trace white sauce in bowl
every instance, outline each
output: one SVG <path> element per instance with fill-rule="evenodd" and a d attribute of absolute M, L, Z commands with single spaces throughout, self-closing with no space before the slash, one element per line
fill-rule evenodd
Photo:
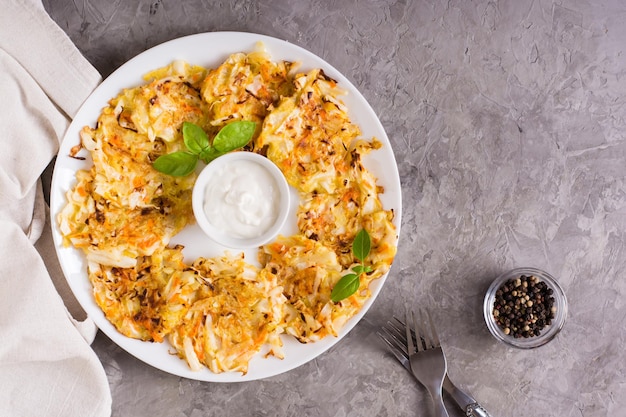
<path fill-rule="evenodd" d="M 280 196 L 276 181 L 266 168 L 253 161 L 241 159 L 232 161 L 215 172 L 207 182 L 204 192 L 204 201 L 203 208 L 209 222 L 218 230 L 233 237 L 246 239 L 258 237 L 265 233 L 275 223 L 279 210 Z"/>

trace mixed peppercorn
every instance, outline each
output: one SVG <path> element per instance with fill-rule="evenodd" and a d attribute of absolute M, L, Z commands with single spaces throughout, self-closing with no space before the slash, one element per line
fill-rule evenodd
<path fill-rule="evenodd" d="M 518 338 L 528 338 L 540 335 L 543 329 L 551 324 L 555 316 L 556 307 L 552 289 L 548 287 L 546 283 L 533 276 L 522 275 L 518 278 L 513 278 L 505 282 L 496 292 L 493 311 L 495 321 L 505 334 Z"/>

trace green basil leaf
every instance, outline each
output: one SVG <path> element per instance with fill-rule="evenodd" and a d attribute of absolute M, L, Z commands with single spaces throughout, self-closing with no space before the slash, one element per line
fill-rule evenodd
<path fill-rule="evenodd" d="M 183 138 L 185 144 L 189 151 L 197 155 L 201 153 L 204 149 L 210 146 L 209 139 L 205 131 L 199 126 L 195 124 L 188 122 L 183 122 L 182 128 Z"/>
<path fill-rule="evenodd" d="M 211 147 L 212 148 L 206 148 L 199 154 L 199 158 L 207 164 L 209 163 L 218 157 L 225 154 L 224 153 L 224 152 L 217 151 L 215 148 Z"/>
<path fill-rule="evenodd" d="M 217 150 L 223 153 L 229 152 L 244 146 L 251 140 L 256 128 L 256 123 L 251 121 L 235 121 L 224 126 L 218 133 L 213 140 L 213 147 Z"/>
<path fill-rule="evenodd" d="M 354 239 L 352 249 L 353 253 L 356 258 L 362 262 L 369 254 L 371 248 L 371 244 L 370 237 L 368 233 L 365 229 L 361 229 Z"/>
<path fill-rule="evenodd" d="M 361 265 L 357 265 L 352 268 L 352 269 L 355 273 L 359 275 L 363 273 L 367 273 L 372 271 L 372 268 L 369 266 Z"/>
<path fill-rule="evenodd" d="M 157 171 L 173 176 L 186 176 L 195 170 L 198 158 L 198 156 L 184 151 L 179 151 L 169 154 L 160 156 L 154 161 L 153 166 Z"/>
<path fill-rule="evenodd" d="M 355 293 L 358 289 L 360 285 L 360 281 L 358 275 L 354 274 L 347 274 L 342 277 L 337 283 L 334 287 L 331 293 L 331 299 L 334 303 L 342 300 L 350 296 Z"/>

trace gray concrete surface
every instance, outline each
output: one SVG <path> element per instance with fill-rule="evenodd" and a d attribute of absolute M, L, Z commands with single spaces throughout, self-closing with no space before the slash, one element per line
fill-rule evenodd
<path fill-rule="evenodd" d="M 93 346 L 106 368 L 113 394 L 113 416 L 432 416 L 428 395 L 386 352 L 375 336 L 375 330 L 408 302 L 431 308 L 448 358 L 450 376 L 488 408 L 494 416 L 527 416 L 590 417 L 626 415 L 626 331 L 623 324 L 626 318 L 626 141 L 626 53 L 626 5 L 619 1 L 369 1 L 347 0 L 146 1 L 44 0 L 44 6 L 104 77 L 132 56 L 164 41 L 197 32 L 230 30 L 261 33 L 290 41 L 324 58 L 349 78 L 371 103 L 391 139 L 401 176 L 404 210 L 399 252 L 386 286 L 363 321 L 343 340 L 320 357 L 288 373 L 260 381 L 231 384 L 204 383 L 171 376 L 142 363 L 100 335 Z M 548 345 L 528 352 L 500 345 L 489 334 L 481 316 L 482 295 L 497 274 L 517 266 L 536 266 L 559 278 L 571 303 L 564 331 Z M 462 416 L 450 403 L 451 416 Z"/>

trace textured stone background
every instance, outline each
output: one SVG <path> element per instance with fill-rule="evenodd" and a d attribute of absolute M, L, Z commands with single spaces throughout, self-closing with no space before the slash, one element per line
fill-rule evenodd
<path fill-rule="evenodd" d="M 224 30 L 255 32 L 285 39 L 312 51 L 340 70 L 361 90 L 379 116 L 394 147 L 403 186 L 403 218 L 399 252 L 387 285 L 362 323 L 325 355 L 291 372 L 262 381 L 240 384 L 214 384 L 185 380 L 154 369 L 133 358 L 100 334 L 94 345 L 106 368 L 113 393 L 114 416 L 368 416 L 433 415 L 427 393 L 386 353 L 373 332 L 407 302 L 431 308 L 448 358 L 450 376 L 497 416 L 623 416 L 626 408 L 626 332 L 623 324 L 626 319 L 626 144 L 625 140 L 626 6 L 622 1 L 387 1 L 329 0 L 231 1 L 43 0 L 46 9 L 104 76 L 138 53 L 161 42 L 187 34 Z M 533 352 L 506 348 L 490 337 L 481 317 L 482 294 L 497 274 L 516 266 L 537 266 L 559 278 L 570 300 L 567 325 L 555 341 Z M 452 416 L 463 415 L 450 406 Z"/>

